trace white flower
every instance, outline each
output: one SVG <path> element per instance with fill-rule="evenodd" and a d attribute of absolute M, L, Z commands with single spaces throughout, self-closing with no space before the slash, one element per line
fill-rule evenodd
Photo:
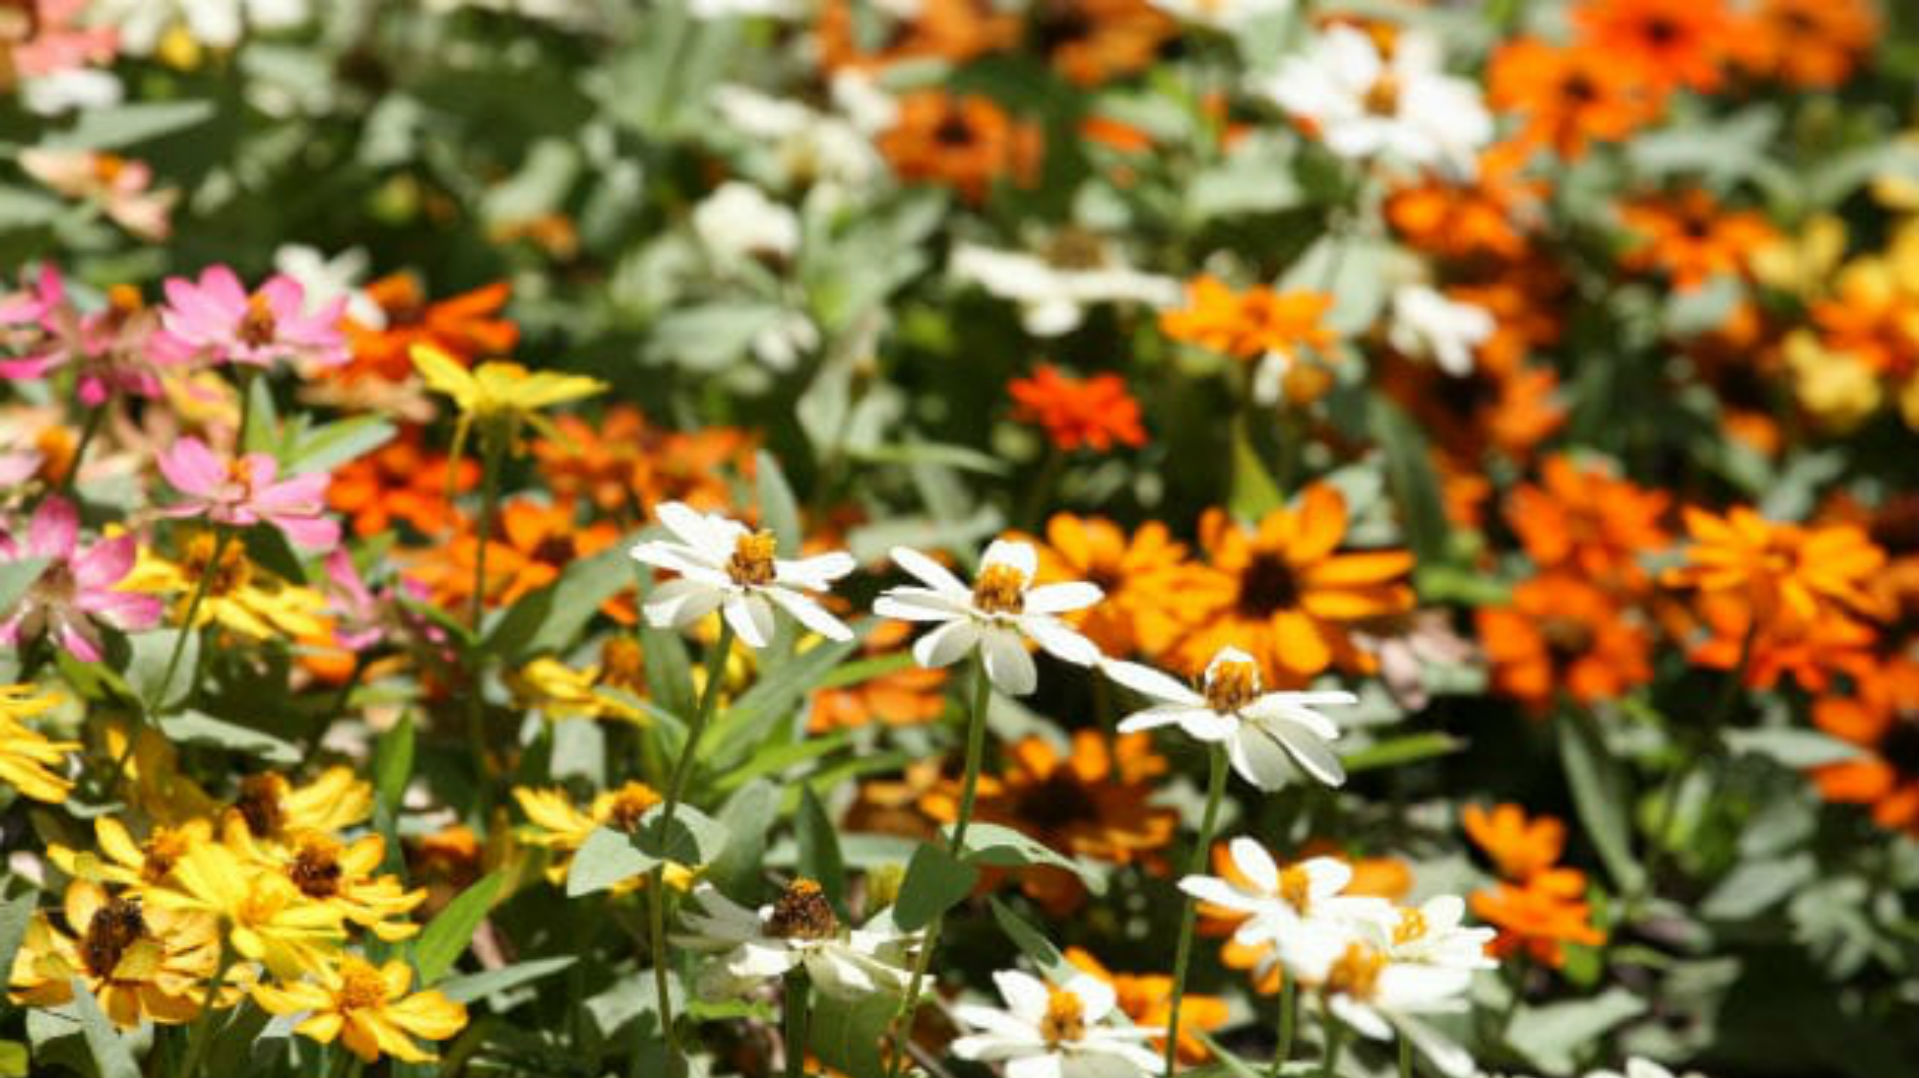
<path fill-rule="evenodd" d="M 123 87 L 118 77 L 111 72 L 92 68 L 70 68 L 45 75 L 25 78 L 20 81 L 19 90 L 23 103 L 29 111 L 37 115 L 54 116 L 75 110 L 107 108 L 119 104 L 123 96 Z"/>
<path fill-rule="evenodd" d="M 802 11 L 801 5 L 791 0 L 691 0 L 687 9 L 696 19 L 709 20 L 737 17 L 764 17 L 786 19 L 797 17 Z"/>
<path fill-rule="evenodd" d="M 1101 658 L 1095 644 L 1060 621 L 1056 615 L 1092 606 L 1104 593 L 1091 583 L 1077 582 L 1031 586 L 1037 567 L 1036 549 L 1024 542 L 996 540 L 984 552 L 975 585 L 969 589 L 948 570 L 917 550 L 895 547 L 890 553 L 894 562 L 926 585 L 891 587 L 875 602 L 874 611 L 881 616 L 903 620 L 942 623 L 914 643 L 914 656 L 923 667 L 949 666 L 978 647 L 991 683 L 1014 696 L 1032 692 L 1037 683 L 1037 671 L 1022 638 L 1028 638 L 1056 657 L 1075 665 L 1090 666 Z"/>
<path fill-rule="evenodd" d="M 952 254 L 951 272 L 957 279 L 975 282 L 991 294 L 1021 304 L 1024 329 L 1036 336 L 1059 336 L 1079 327 L 1086 307 L 1096 303 L 1134 301 L 1160 308 L 1180 302 L 1181 286 L 1173 279 L 1139 272 L 1121 262 L 1103 245 L 1074 251 L 1076 264 L 1057 265 L 1036 255 L 962 244 Z"/>
<path fill-rule="evenodd" d="M 863 189 L 887 174 L 886 166 L 869 138 L 869 132 L 891 128 L 897 111 L 896 102 L 864 77 L 843 73 L 833 83 L 833 97 L 845 117 L 820 112 L 792 100 L 768 96 L 750 88 L 732 84 L 717 86 L 709 100 L 722 121 L 718 128 L 748 141 L 748 150 L 766 154 L 766 167 L 752 174 L 775 186 L 823 184 L 852 189 Z"/>
<path fill-rule="evenodd" d="M 1328 743 L 1341 736 L 1337 725 L 1312 709 L 1318 706 L 1355 704 L 1358 697 L 1343 691 L 1262 693 L 1257 663 L 1248 653 L 1229 647 L 1220 650 L 1205 669 L 1202 691 L 1196 691 L 1165 674 L 1139 664 L 1110 660 L 1102 666 L 1114 681 L 1160 702 L 1126 717 L 1117 728 L 1123 734 L 1175 724 L 1196 740 L 1225 744 L 1233 767 L 1242 777 L 1264 790 L 1273 790 L 1299 779 L 1301 770 L 1324 784 L 1338 786 L 1346 779 L 1344 769 Z"/>
<path fill-rule="evenodd" d="M 384 329 L 387 323 L 385 312 L 361 286 L 371 259 L 363 248 L 350 248 L 329 258 L 317 248 L 301 244 L 285 244 L 274 252 L 275 269 L 300 282 L 310 305 L 323 306 L 342 296 L 347 300 L 346 312 L 359 324 L 375 329 Z"/>
<path fill-rule="evenodd" d="M 1347 158 L 1383 157 L 1414 166 L 1443 166 L 1460 175 L 1472 174 L 1476 152 L 1492 135 L 1492 120 L 1474 83 L 1443 73 L 1437 41 L 1413 30 L 1399 33 L 1389 55 L 1383 55 L 1371 35 L 1343 23 L 1328 29 L 1306 55 L 1291 60 L 1257 89 L 1294 116 L 1311 122 L 1328 148 Z"/>
<path fill-rule="evenodd" d="M 881 991 L 898 993 L 910 979 L 906 967 L 918 938 L 899 933 L 884 915 L 860 930 L 841 925 L 817 883 L 798 879 L 774 902 L 754 911 L 730 901 L 708 882 L 697 884 L 690 899 L 698 906 L 683 918 L 691 933 L 672 937 L 674 944 L 720 955 L 701 972 L 701 993 L 709 998 L 736 996 L 755 983 L 776 979 L 797 966 L 803 966 L 812 982 L 823 994 L 845 1001 Z"/>
<path fill-rule="evenodd" d="M 153 53 L 167 33 L 179 25 L 198 44 L 216 48 L 231 48 L 239 43 L 246 22 L 258 29 L 275 29 L 299 26 L 309 18 L 308 0 L 96 0 L 93 12 L 94 22 L 118 28 L 121 52 L 142 57 Z"/>
<path fill-rule="evenodd" d="M 771 199 L 755 185 L 738 181 L 728 181 L 703 200 L 692 212 L 693 228 L 703 244 L 721 261 L 732 261 L 758 256 L 770 256 L 782 260 L 790 258 L 797 250 L 800 240 L 800 224 L 797 216 L 791 208 Z"/>
<path fill-rule="evenodd" d="M 1423 1021 L 1424 1015 L 1457 1012 L 1467 1009 L 1472 970 L 1393 960 L 1386 951 L 1363 938 L 1353 937 L 1338 946 L 1320 949 L 1321 961 L 1295 968 L 1302 982 L 1321 990 L 1332 1013 L 1361 1036 L 1380 1041 L 1404 1036 L 1448 1078 L 1467 1078 L 1477 1070 L 1470 1054 Z"/>
<path fill-rule="evenodd" d="M 1150 0 L 1152 6 L 1184 22 L 1224 29 L 1231 29 L 1260 17 L 1288 12 L 1294 7 L 1294 0 Z"/>
<path fill-rule="evenodd" d="M 1383 950 L 1391 960 L 1461 970 L 1495 969 L 1498 963 L 1485 952 L 1496 933 L 1492 928 L 1462 926 L 1466 905 L 1457 895 L 1436 895 L 1418 907 L 1403 907 L 1392 910 L 1391 921 L 1380 926 L 1379 936 Z"/>
<path fill-rule="evenodd" d="M 1641 1057 L 1632 1057 L 1625 1062 L 1623 1074 L 1610 1070 L 1591 1071 L 1585 1078 L 1675 1078 L 1672 1072 L 1656 1062 Z M 1681 1078 L 1704 1078 L 1697 1072 L 1688 1072 Z"/>
<path fill-rule="evenodd" d="M 750 347 L 756 359 L 775 371 L 790 371 L 797 365 L 801 356 L 818 348 L 821 340 L 818 329 L 808 315 L 801 311 L 787 310 L 778 312 L 751 338 Z"/>
<path fill-rule="evenodd" d="M 645 615 L 655 627 L 678 627 L 693 623 L 718 608 L 742 641 L 752 648 L 766 647 L 775 632 L 773 606 L 778 605 L 809 629 L 837 642 L 852 638 L 851 630 L 804 592 L 829 590 L 832 583 L 855 569 L 854 559 L 843 551 L 793 561 L 776 559 L 776 538 L 768 531 L 755 532 L 719 514 L 702 514 L 677 501 L 659 505 L 656 516 L 679 541 L 645 541 L 632 548 L 631 555 L 640 562 L 682 574 L 655 589 L 644 604 Z"/>
<path fill-rule="evenodd" d="M 1397 287 L 1392 296 L 1392 320 L 1387 335 L 1393 348 L 1410 356 L 1430 359 L 1449 375 L 1462 378 L 1473 370 L 1475 349 L 1493 336 L 1496 326 L 1494 316 L 1484 308 L 1469 303 L 1454 301 L 1430 286 L 1413 284 Z"/>
<path fill-rule="evenodd" d="M 1007 1006 L 1002 1009 L 964 1003 L 953 1010 L 959 1020 L 977 1031 L 953 1041 L 952 1050 L 958 1057 L 983 1062 L 1004 1061 L 1006 1078 L 1133 1078 L 1164 1073 L 1161 1057 L 1138 1042 L 1164 1033 L 1160 1028 L 1103 1026 L 1102 1020 L 1116 1009 L 1115 991 L 1103 981 L 1086 974 L 1075 975 L 1062 987 L 1053 987 L 1019 970 L 995 972 L 994 981 Z"/>
<path fill-rule="evenodd" d="M 1354 875 L 1350 866 L 1335 858 L 1315 857 L 1281 869 L 1259 843 L 1240 836 L 1228 844 L 1234 870 L 1246 881 L 1245 886 L 1220 877 L 1193 875 L 1180 879 L 1180 890 L 1202 901 L 1248 915 L 1235 934 L 1236 941 L 1248 945 L 1275 943 L 1274 951 L 1263 959 L 1257 975 L 1263 977 L 1274 961 L 1294 970 L 1324 962 L 1327 954 L 1348 940 L 1362 926 L 1383 924 L 1390 916 L 1391 905 L 1378 897 L 1342 895 Z"/>

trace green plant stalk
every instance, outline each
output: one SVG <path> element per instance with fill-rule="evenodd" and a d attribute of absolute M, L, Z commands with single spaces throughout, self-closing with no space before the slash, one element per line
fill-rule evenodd
<path fill-rule="evenodd" d="M 1402 1032 L 1398 1038 L 1398 1066 L 1400 1078 L 1414 1078 L 1413 1050 L 1411 1040 Z"/>
<path fill-rule="evenodd" d="M 702 690 L 696 715 L 676 762 L 661 810 L 659 832 L 663 841 L 670 841 L 671 828 L 691 774 L 700 741 L 716 710 L 724 678 L 726 662 L 735 640 L 732 626 L 722 617 L 718 639 L 706 658 L 706 683 Z M 670 998 L 666 932 L 667 883 L 665 879 L 666 865 L 663 861 L 653 867 L 649 876 L 650 942 L 662 1032 L 667 1046 L 669 1071 L 675 1078 L 684 1072 L 684 1060 L 674 1028 Z"/>
<path fill-rule="evenodd" d="M 183 617 L 183 621 L 159 683 L 152 697 L 144 702 L 146 712 L 151 713 L 162 707 L 183 655 L 187 639 L 195 630 L 195 618 L 208 593 L 211 580 L 217 575 L 222 557 L 235 533 L 226 526 L 216 524 L 214 547 L 208 564 L 202 571 Z"/>
<path fill-rule="evenodd" d="M 1269 1074 L 1271 1078 L 1279 1078 L 1286 1064 L 1290 1060 L 1295 1039 L 1297 1019 L 1297 979 L 1282 970 L 1283 979 L 1278 1011 L 1277 1042 L 1275 1056 Z"/>
<path fill-rule="evenodd" d="M 1165 1073 L 1170 1076 L 1176 1073 L 1181 1014 L 1191 956 L 1198 902 L 1188 894 L 1184 899 L 1174 965 L 1169 1017 L 1165 1046 Z M 1224 795 L 1227 760 L 1224 745 L 1214 744 L 1209 747 L 1209 774 L 1205 809 L 1196 843 L 1188 862 L 1187 875 L 1199 875 L 1205 870 L 1219 810 Z"/>
<path fill-rule="evenodd" d="M 783 1027 L 784 1037 L 784 1071 L 786 1078 L 804 1078 L 806 1045 L 808 1036 L 810 991 L 810 981 L 804 966 L 800 965 L 789 970 L 784 977 Z"/>
<path fill-rule="evenodd" d="M 81 436 L 69 465 L 58 487 L 59 493 L 66 495 L 72 492 L 89 447 L 97 435 L 106 415 L 107 405 L 104 403 L 90 410 L 84 425 Z"/>
<path fill-rule="evenodd" d="M 1329 1001 L 1323 1002 L 1322 1015 L 1326 1030 L 1325 1052 L 1320 1073 L 1327 1078 L 1332 1078 L 1337 1072 L 1337 1066 L 1344 1047 L 1346 1028 L 1333 1012 Z"/>
<path fill-rule="evenodd" d="M 476 538 L 475 563 L 469 614 L 470 638 L 468 643 L 467 730 L 469 748 L 479 780 L 475 788 L 486 790 L 487 755 L 484 692 L 485 658 L 481 646 L 486 586 L 487 552 L 498 493 L 498 474 L 501 454 L 495 438 L 485 438 L 482 455 L 483 469 L 480 514 L 475 526 Z"/>
<path fill-rule="evenodd" d="M 991 687 L 983 659 L 975 656 L 971 708 L 969 713 L 961 800 L 952 833 L 947 845 L 948 851 L 963 859 L 964 840 L 974 809 L 983 756 Z M 933 951 L 937 948 L 944 920 L 943 912 L 931 920 L 915 959 L 907 990 L 893 1019 L 892 1052 L 887 1064 L 887 1078 L 896 1078 L 905 1058 L 920 994 Z"/>
<path fill-rule="evenodd" d="M 211 1042 L 216 1003 L 235 958 L 235 953 L 225 926 L 223 924 L 221 951 L 218 966 L 202 1000 L 202 1011 L 192 1028 L 187 1056 L 180 1073 L 183 1078 L 193 1078 L 199 1071 Z"/>

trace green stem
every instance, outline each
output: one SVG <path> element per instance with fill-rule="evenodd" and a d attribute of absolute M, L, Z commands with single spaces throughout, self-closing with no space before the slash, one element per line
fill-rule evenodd
<path fill-rule="evenodd" d="M 487 786 L 487 753 L 484 692 L 485 656 L 481 646 L 486 586 L 487 553 L 498 490 L 499 452 L 490 439 L 482 453 L 483 469 L 481 511 L 475 527 L 476 541 L 475 564 L 469 615 L 471 637 L 467 652 L 470 667 L 467 691 L 467 730 L 470 752 L 476 771 L 476 788 L 484 791 Z"/>
<path fill-rule="evenodd" d="M 1279 1005 L 1277 1044 L 1274 1060 L 1269 1074 L 1271 1078 L 1279 1078 L 1291 1056 L 1296 1034 L 1298 997 L 1296 977 L 1282 971 L 1283 980 Z"/>
<path fill-rule="evenodd" d="M 1337 1073 L 1337 1067 L 1344 1045 L 1346 1029 L 1344 1025 L 1331 1010 L 1330 1002 L 1323 1004 L 1322 1015 L 1326 1030 L 1325 1054 L 1322 1062 L 1321 1075 L 1331 1078 Z"/>
<path fill-rule="evenodd" d="M 1184 900 L 1174 965 L 1169 1019 L 1165 1045 L 1165 1073 L 1170 1076 L 1176 1073 L 1182 1007 L 1191 956 L 1197 911 L 1197 900 L 1188 894 Z M 1202 874 L 1207 866 L 1213 834 L 1224 793 L 1227 761 L 1224 745 L 1212 744 L 1209 751 L 1209 774 L 1205 809 L 1196 843 L 1188 862 L 1187 876 Z"/>
<path fill-rule="evenodd" d="M 688 731 L 673 771 L 662 807 L 658 832 L 663 843 L 670 842 L 671 829 L 695 761 L 699 744 L 716 710 L 724 679 L 726 662 L 735 640 L 732 626 L 722 618 L 718 639 L 706 657 L 706 678 L 693 724 Z M 666 865 L 663 860 L 653 868 L 649 877 L 652 957 L 661 1025 L 668 1051 L 669 1073 L 676 1077 L 684 1072 L 684 1061 L 674 1028 L 669 991 L 669 974 L 666 933 Z"/>
<path fill-rule="evenodd" d="M 69 465 L 61 479 L 58 490 L 63 495 L 70 494 L 74 487 L 88 449 L 98 433 L 107 412 L 107 405 L 103 403 L 89 411 L 81 436 Z"/>
<path fill-rule="evenodd" d="M 1066 455 L 1057 446 L 1049 444 L 1048 453 L 1022 502 L 1016 519 L 1024 526 L 1036 531 L 1043 525 L 1042 515 L 1049 495 L 1055 486 L 1066 464 Z"/>
<path fill-rule="evenodd" d="M 952 833 L 946 848 L 957 857 L 964 859 L 964 839 L 972 817 L 983 758 L 991 687 L 983 658 L 975 656 L 971 708 L 969 713 L 961 800 Z M 943 911 L 931 921 L 916 955 L 907 991 L 893 1019 L 893 1051 L 887 1065 L 887 1078 L 896 1078 L 906 1058 L 913 1022 L 931 956 L 939 941 L 944 917 Z"/>
<path fill-rule="evenodd" d="M 1399 1074 L 1400 1078 L 1414 1078 L 1413 1052 L 1411 1040 L 1403 1032 L 1398 1035 L 1398 1054 Z"/>
<path fill-rule="evenodd" d="M 184 653 L 186 641 L 196 631 L 195 618 L 209 590 L 211 581 L 219 574 L 222 557 L 234 533 L 224 526 L 216 525 L 214 546 L 209 562 L 202 570 L 185 612 L 182 624 L 162 676 L 151 698 L 144 701 L 145 712 L 152 713 L 163 707 L 174 676 Z"/>
<path fill-rule="evenodd" d="M 785 974 L 783 1015 L 784 1031 L 785 1078 L 804 1078 L 806 1045 L 808 1035 L 810 983 L 804 965 L 794 967 Z"/>
<path fill-rule="evenodd" d="M 218 966 L 202 1000 L 202 1010 L 192 1029 L 186 1061 L 180 1073 L 183 1078 L 191 1078 L 198 1073 L 210 1044 L 216 1003 L 235 958 L 234 950 L 223 925 L 222 943 Z"/>

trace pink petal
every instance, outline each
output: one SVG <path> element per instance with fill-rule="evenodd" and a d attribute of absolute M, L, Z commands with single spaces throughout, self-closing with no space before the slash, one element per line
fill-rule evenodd
<path fill-rule="evenodd" d="M 166 604 L 157 596 L 124 591 L 102 590 L 84 593 L 77 597 L 76 605 L 83 611 L 124 631 L 135 631 L 159 624 Z"/>
<path fill-rule="evenodd" d="M 34 556 L 64 559 L 71 557 L 77 544 L 78 524 L 77 512 L 72 502 L 58 496 L 49 496 L 38 508 L 30 521 L 27 548 L 29 554 Z"/>
<path fill-rule="evenodd" d="M 135 563 L 137 555 L 137 543 L 132 535 L 125 534 L 93 544 L 91 548 L 72 557 L 69 564 L 76 583 L 82 589 L 106 588 L 124 579 Z"/>
<path fill-rule="evenodd" d="M 160 470 L 170 484 L 182 492 L 204 498 L 212 495 L 227 479 L 228 469 L 206 444 L 196 438 L 188 437 L 179 441 L 169 450 L 159 454 L 157 461 Z"/>
<path fill-rule="evenodd" d="M 338 545 L 341 533 L 338 523 L 327 517 L 276 517 L 271 519 L 295 544 L 304 548 L 317 551 L 329 550 Z"/>

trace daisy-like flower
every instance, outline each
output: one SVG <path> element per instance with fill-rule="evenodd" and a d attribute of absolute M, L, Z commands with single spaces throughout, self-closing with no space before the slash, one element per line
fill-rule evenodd
<path fill-rule="evenodd" d="M 1083 581 L 1032 586 L 1038 564 L 1036 548 L 1026 542 L 996 540 L 984 551 L 978 576 L 970 589 L 934 559 L 908 548 L 893 547 L 890 558 L 924 585 L 891 587 L 875 602 L 874 611 L 883 617 L 940 624 L 914 644 L 914 657 L 923 667 L 948 667 L 978 648 L 990 681 L 1012 695 L 1026 695 L 1037 686 L 1037 669 L 1023 642 L 1029 639 L 1060 660 L 1086 667 L 1100 660 L 1098 647 L 1058 619 L 1058 615 L 1091 607 L 1103 596 L 1101 588 Z"/>
<path fill-rule="evenodd" d="M 1111 679 L 1158 702 L 1125 718 L 1117 728 L 1123 734 L 1175 724 L 1197 741 L 1225 744 L 1233 768 L 1250 783 L 1269 791 L 1298 780 L 1302 772 L 1331 787 L 1344 783 L 1345 771 L 1328 743 L 1341 735 L 1337 726 L 1313 708 L 1357 703 L 1357 697 L 1346 691 L 1282 692 L 1263 693 L 1256 659 L 1235 647 L 1222 648 L 1206 667 L 1201 689 L 1196 691 L 1165 674 L 1140 664 L 1109 660 L 1102 667 Z"/>
<path fill-rule="evenodd" d="M 1275 960 L 1290 968 L 1309 963 L 1329 946 L 1351 936 L 1354 924 L 1383 922 L 1391 917 L 1391 906 L 1377 897 L 1343 894 L 1354 874 L 1351 865 L 1332 857 L 1316 857 L 1281 868 L 1260 844 L 1242 835 L 1228 844 L 1233 869 L 1245 884 L 1224 878 L 1198 875 L 1185 876 L 1179 883 L 1180 890 L 1216 908 L 1217 914 L 1246 916 L 1233 938 L 1246 946 L 1270 942 L 1277 945 L 1255 974 L 1262 978 Z"/>
<path fill-rule="evenodd" d="M 908 963 L 918 938 L 901 934 L 886 920 L 855 929 L 841 924 L 817 881 L 795 879 L 774 902 L 754 911 L 730 901 L 709 883 L 700 883 L 690 896 L 699 909 L 684 917 L 690 933 L 673 937 L 673 943 L 718 956 L 701 971 L 700 988 L 710 999 L 735 995 L 754 983 L 780 978 L 789 970 L 803 966 L 814 985 L 825 995 L 841 1000 L 856 999 L 881 991 L 899 993 L 909 981 Z"/>
<path fill-rule="evenodd" d="M 466 1008 L 433 989 L 408 994 L 413 972 L 408 963 L 395 959 L 377 967 L 358 956 L 346 955 L 335 965 L 321 966 L 315 979 L 291 984 L 254 987 L 253 998 L 263 1009 L 280 1016 L 307 1015 L 293 1029 L 324 1045 L 337 1038 L 362 1061 L 374 1062 L 384 1055 L 409 1063 L 431 1062 L 439 1057 L 416 1044 L 414 1038 L 440 1042 L 454 1036 L 467 1024 Z"/>
<path fill-rule="evenodd" d="M 224 844 L 208 843 L 190 850 L 176 862 L 168 885 L 148 890 L 148 900 L 160 908 L 216 915 L 236 952 L 245 958 L 262 962 L 277 977 L 292 979 L 325 967 L 327 954 L 335 949 L 345 934 L 339 909 L 310 899 L 283 875 L 244 861 Z"/>
<path fill-rule="evenodd" d="M 68 755 L 81 747 L 78 742 L 52 741 L 17 720 L 51 710 L 58 698 L 41 694 L 31 685 L 0 685 L 0 784 L 34 800 L 55 804 L 65 802 L 73 783 L 52 768 L 65 766 Z"/>
<path fill-rule="evenodd" d="M 280 840 L 304 831 L 338 832 L 365 821 L 372 813 L 372 786 L 344 765 L 331 767 L 306 785 L 295 787 L 281 774 L 269 771 L 249 775 L 241 780 L 239 794 L 230 811 L 242 818 L 253 838 Z"/>
<path fill-rule="evenodd" d="M 643 783 L 630 780 L 618 788 L 597 793 L 585 810 L 577 807 L 563 789 L 515 787 L 512 794 L 529 821 L 517 834 L 526 845 L 549 850 L 545 875 L 550 883 L 561 884 L 566 880 L 574 856 L 595 830 L 604 827 L 632 833 L 647 812 L 662 802 L 661 795 Z M 692 877 L 691 870 L 677 863 L 668 864 L 664 878 L 670 886 L 684 891 Z M 650 873 L 629 878 L 614 886 L 616 893 L 637 888 L 650 879 Z"/>
<path fill-rule="evenodd" d="M 1395 349 L 1410 356 L 1428 359 L 1449 375 L 1460 377 L 1471 373 L 1476 349 L 1490 339 L 1496 328 L 1495 318 L 1483 307 L 1450 299 L 1438 290 L 1426 285 L 1403 285 L 1394 291 L 1392 299 L 1392 317 L 1388 330 L 1388 340 Z"/>
<path fill-rule="evenodd" d="M 271 368 L 278 364 L 300 362 L 325 367 L 345 364 L 351 357 L 339 322 L 346 306 L 343 298 L 337 298 L 310 314 L 306 310 L 305 289 L 292 277 L 281 273 L 270 278 L 257 290 L 249 293 L 229 267 L 217 265 L 204 270 L 197 283 L 181 278 L 169 278 L 164 285 L 168 303 L 161 313 L 164 334 L 155 340 L 155 348 L 175 359 Z"/>
<path fill-rule="evenodd" d="M 1354 937 L 1337 946 L 1317 948 L 1324 958 L 1306 963 L 1298 972 L 1302 981 L 1321 990 L 1332 1013 L 1362 1036 L 1383 1042 L 1402 1036 L 1449 1078 L 1465 1078 L 1477 1071 L 1470 1055 L 1423 1020 L 1426 1015 L 1465 1011 L 1473 971 L 1432 964 L 1396 961 L 1385 948 L 1365 938 Z"/>
<path fill-rule="evenodd" d="M 521 425 L 530 424 L 544 437 L 558 439 L 560 435 L 540 413 L 542 409 L 595 396 L 605 390 L 606 384 L 590 377 L 530 371 L 519 364 L 506 361 L 486 361 L 470 370 L 442 348 L 428 344 L 415 344 L 410 351 L 412 362 L 428 388 L 452 398 L 460 413 L 454 439 L 453 456 L 457 459 L 470 429 L 477 423 L 484 433 L 499 437 L 504 446 L 517 447 Z"/>
<path fill-rule="evenodd" d="M 1486 951 L 1496 934 L 1492 928 L 1462 926 L 1466 905 L 1457 895 L 1435 895 L 1417 907 L 1399 907 L 1392 910 L 1390 920 L 1380 926 L 1381 944 L 1389 959 L 1395 962 L 1422 964 L 1441 968 L 1459 970 L 1494 969 L 1498 964 Z"/>
<path fill-rule="evenodd" d="M 153 174 L 150 165 L 113 154 L 80 150 L 75 151 L 27 149 L 20 153 L 20 165 L 27 173 L 61 195 L 95 204 L 107 217 L 140 239 L 156 242 L 164 241 L 171 232 L 170 214 L 181 193 L 175 188 L 152 190 Z"/>
<path fill-rule="evenodd" d="M 1476 165 L 1476 151 L 1492 138 L 1492 120 L 1473 82 L 1445 74 L 1437 40 L 1416 32 L 1398 32 L 1390 50 L 1383 50 L 1371 35 L 1353 26 L 1341 24 L 1328 28 L 1306 55 L 1292 60 L 1257 89 L 1295 117 L 1310 122 L 1328 148 L 1341 157 L 1363 159 L 1381 157 L 1412 166 L 1443 167 L 1457 175 L 1470 176 Z"/>
<path fill-rule="evenodd" d="M 1106 303 L 1140 303 L 1156 309 L 1175 306 L 1183 296 L 1180 283 L 1170 278 L 1141 272 L 1126 264 L 1110 245 L 1093 236 L 1064 232 L 1041 255 L 962 244 L 953 252 L 950 270 L 955 279 L 974 282 L 992 295 L 1020 305 L 1023 328 L 1033 336 L 1054 337 L 1066 334 L 1082 324 L 1086 307 Z"/>
<path fill-rule="evenodd" d="M 1164 1034 L 1163 1029 L 1102 1024 L 1116 1009 L 1117 997 L 1111 985 L 1089 974 L 1078 974 L 1057 988 L 1021 971 L 996 971 L 993 979 L 1006 1005 L 1004 1009 L 971 1004 L 957 1006 L 954 1013 L 961 1022 L 977 1030 L 954 1041 L 952 1051 L 961 1058 L 983 1062 L 1005 1061 L 1007 1078 L 1134 1078 L 1165 1073 L 1163 1060 L 1142 1043 Z"/>
<path fill-rule="evenodd" d="M 248 453 L 225 461 L 201 440 L 187 436 L 159 453 L 157 461 L 161 473 L 187 500 L 159 510 L 161 515 L 178 518 L 203 517 L 215 523 L 241 528 L 265 523 L 281 529 L 295 545 L 324 552 L 339 544 L 340 524 L 326 515 L 325 491 L 330 477 L 322 472 L 279 478 L 277 461 L 268 453 Z"/>
<path fill-rule="evenodd" d="M 74 504 L 62 497 L 49 496 L 36 509 L 21 540 L 0 531 L 0 564 L 32 558 L 46 558 L 49 563 L 11 610 L 0 610 L 0 643 L 14 646 L 44 636 L 82 661 L 98 662 L 102 655 L 99 625 L 130 631 L 152 627 L 160 620 L 164 606 L 158 597 L 121 589 L 136 561 L 137 545 L 132 534 L 123 534 L 83 547 L 79 543 L 78 516 Z"/>
<path fill-rule="evenodd" d="M 649 540 L 632 547 L 631 556 L 641 563 L 679 573 L 680 577 L 658 586 L 643 605 L 646 618 L 657 627 L 679 628 L 699 620 L 718 609 L 743 642 L 756 649 L 768 646 L 775 633 L 774 606 L 780 607 L 807 628 L 837 642 L 852 639 L 852 631 L 806 592 L 824 592 L 857 566 L 852 556 L 842 551 L 794 560 L 777 559 L 777 538 L 769 531 L 755 531 L 722 515 L 701 513 L 678 501 L 659 505 L 656 515 L 678 541 Z"/>
<path fill-rule="evenodd" d="M 67 887 L 61 912 L 73 935 L 60 931 L 44 914 L 30 921 L 10 973 L 11 999 L 26 1006 L 47 1008 L 65 1005 L 73 1000 L 72 983 L 76 976 L 86 984 L 109 1019 L 122 1029 L 133 1029 L 146 1020 L 159 1024 L 183 1024 L 198 1016 L 207 991 L 204 982 L 214 974 L 219 954 L 218 924 L 211 916 L 146 907 L 137 894 L 111 895 L 97 883 L 77 879 Z M 230 1006 L 242 990 L 230 982 L 215 1000 L 216 1006 Z"/>

